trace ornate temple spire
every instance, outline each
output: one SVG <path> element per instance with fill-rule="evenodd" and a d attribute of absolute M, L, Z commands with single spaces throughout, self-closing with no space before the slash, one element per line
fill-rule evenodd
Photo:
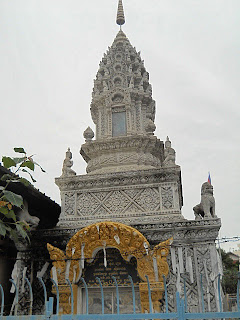
<path fill-rule="evenodd" d="M 140 135 L 152 135 L 156 128 L 154 123 L 155 113 L 155 102 L 152 97 L 152 87 L 149 81 L 149 75 L 144 65 L 144 61 L 141 58 L 140 52 L 137 52 L 135 47 L 133 47 L 123 31 L 121 29 L 117 34 L 111 46 L 104 55 L 99 65 L 99 69 L 97 73 L 92 94 L 91 113 L 93 121 L 96 125 L 96 140 L 111 138 L 122 136 L 122 137 Z M 121 27 L 125 22 L 122 0 L 118 0 L 118 6 L 117 17 L 116 21 Z"/>
<path fill-rule="evenodd" d="M 123 7 L 122 0 L 119 0 L 118 4 L 118 8 L 117 15 L 116 23 L 121 26 L 122 25 L 125 23 L 125 19 Z"/>
<path fill-rule="evenodd" d="M 146 69 L 140 54 L 131 44 L 124 32 L 120 28 L 111 46 L 110 46 L 100 62 L 99 67 L 94 83 L 91 105 L 91 115 L 96 128 L 95 134 L 96 138 L 93 141 L 93 132 L 89 127 L 84 133 L 85 143 L 81 148 L 80 152 L 85 161 L 88 163 L 87 172 L 93 174 L 140 169 L 147 169 L 160 167 L 164 160 L 164 144 L 154 134 L 156 127 L 154 123 L 155 115 L 155 102 L 152 97 L 152 87 L 149 81 L 149 74 Z M 122 0 L 118 0 L 118 9 L 116 22 L 121 27 L 125 22 Z"/>

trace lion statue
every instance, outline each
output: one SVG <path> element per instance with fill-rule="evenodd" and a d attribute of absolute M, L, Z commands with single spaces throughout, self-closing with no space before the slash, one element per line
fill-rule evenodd
<path fill-rule="evenodd" d="M 208 182 L 206 182 L 202 184 L 201 191 L 201 200 L 200 204 L 197 204 L 193 209 L 195 215 L 195 219 L 198 220 L 205 218 L 213 218 L 217 217 L 215 213 L 215 200 L 213 194 L 213 186 Z"/>
<path fill-rule="evenodd" d="M 40 221 L 40 219 L 39 218 L 35 216 L 31 216 L 29 213 L 28 208 L 28 204 L 26 200 L 23 201 L 24 206 L 22 210 L 21 208 L 17 213 L 17 217 L 19 221 L 24 221 L 30 225 L 31 230 L 34 230 L 38 225 Z"/>

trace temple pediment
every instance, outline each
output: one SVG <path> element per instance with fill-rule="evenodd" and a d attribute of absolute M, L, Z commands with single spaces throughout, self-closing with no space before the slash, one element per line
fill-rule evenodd
<path fill-rule="evenodd" d="M 114 248 L 118 250 L 123 260 L 128 261 L 134 256 L 137 262 L 137 270 L 140 281 L 136 280 L 140 292 L 142 313 L 149 312 L 147 278 L 152 288 L 152 298 L 154 310 L 160 311 L 162 295 L 164 291 L 164 277 L 168 276 L 169 269 L 167 259 L 172 241 L 172 238 L 153 247 L 152 249 L 146 238 L 136 229 L 126 225 L 119 223 L 109 221 L 94 224 L 84 228 L 79 231 L 71 238 L 66 247 L 66 253 L 48 243 L 48 250 L 53 264 L 52 275 L 59 287 L 60 297 L 60 313 L 67 314 L 71 309 L 70 300 L 71 290 L 66 284 L 65 279 L 69 279 L 72 283 L 75 297 L 75 303 L 79 300 L 77 296 L 77 288 L 81 280 L 83 269 L 86 267 L 84 261 L 91 263 L 99 251 L 103 249 L 104 255 L 104 268 L 107 273 L 107 259 L 106 250 L 109 248 Z M 77 311 L 77 306 L 75 305 L 75 314 Z M 115 278 L 119 276 L 115 274 Z"/>

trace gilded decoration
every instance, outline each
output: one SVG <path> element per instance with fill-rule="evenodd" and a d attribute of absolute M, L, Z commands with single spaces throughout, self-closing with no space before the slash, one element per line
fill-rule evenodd
<path fill-rule="evenodd" d="M 54 267 L 56 267 L 59 287 L 60 287 L 60 305 L 61 313 L 65 314 L 69 313 L 70 307 L 69 299 L 66 299 L 66 295 L 71 293 L 66 286 L 65 278 L 69 278 L 73 285 L 75 292 L 82 273 L 82 268 L 84 268 L 84 260 L 91 263 L 98 251 L 103 249 L 112 248 L 118 249 L 122 257 L 126 261 L 130 261 L 131 257 L 136 257 L 138 275 L 142 281 L 139 285 L 142 309 L 142 312 L 149 311 L 147 284 L 146 276 L 148 276 L 152 293 L 152 298 L 154 310 L 160 311 L 160 300 L 164 291 L 163 276 L 167 277 L 169 270 L 167 259 L 172 238 L 157 245 L 152 250 L 148 241 L 139 231 L 132 227 L 116 222 L 100 222 L 83 228 L 79 231 L 71 238 L 66 247 L 66 254 L 59 249 L 49 244 L 47 246 Z M 73 309 L 76 310 L 76 304 Z"/>

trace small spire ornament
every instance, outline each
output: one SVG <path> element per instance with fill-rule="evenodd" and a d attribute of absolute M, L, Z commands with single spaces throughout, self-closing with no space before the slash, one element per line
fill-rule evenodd
<path fill-rule="evenodd" d="M 119 26 L 120 24 L 120 29 L 121 27 L 125 22 L 125 18 L 124 13 L 122 0 L 119 0 L 118 5 L 117 17 L 116 22 Z"/>
<path fill-rule="evenodd" d="M 176 154 L 175 150 L 171 147 L 171 142 L 168 136 L 167 137 L 165 143 L 164 155 L 165 159 L 164 158 L 163 165 L 165 166 L 172 167 L 170 166 L 175 166 L 175 162 Z"/>
<path fill-rule="evenodd" d="M 93 137 L 94 139 L 94 134 L 93 130 L 89 127 L 84 131 L 83 135 L 85 139 L 85 142 L 89 142 L 92 141 Z"/>
<path fill-rule="evenodd" d="M 73 166 L 72 155 L 72 154 L 69 147 L 68 150 L 67 150 L 65 159 L 63 163 L 62 172 L 62 177 L 65 176 L 72 176 L 76 175 L 76 172 L 70 168 Z"/>

